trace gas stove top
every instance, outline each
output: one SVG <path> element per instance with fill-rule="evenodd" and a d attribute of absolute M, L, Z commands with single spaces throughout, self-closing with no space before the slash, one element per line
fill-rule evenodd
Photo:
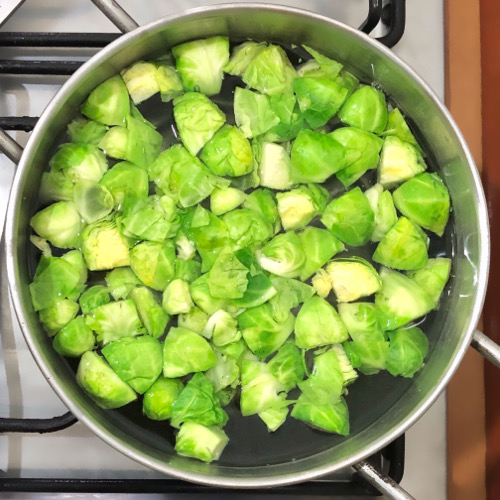
<path fill-rule="evenodd" d="M 106 35 L 88 36 L 87 41 L 75 47 L 71 36 L 57 47 L 48 47 L 46 41 L 26 47 L 3 46 L 0 65 L 0 119 L 5 128 L 18 130 L 13 137 L 24 146 L 31 128 L 51 98 L 64 81 L 71 68 L 86 60 L 118 32 L 106 17 L 88 0 L 29 0 L 0 28 L 0 36 L 15 32 L 19 39 L 27 39 L 23 33 L 52 32 L 110 33 Z M 0 478 L 72 479 L 153 480 L 165 479 L 163 475 L 137 464 L 104 443 L 79 422 L 69 427 L 50 434 L 14 433 L 0 434 Z M 3 243 L 0 247 L 0 418 L 32 418 L 43 419 L 66 414 L 67 410 L 40 373 L 25 343 L 10 302 L 5 267 Z M 444 397 L 440 396 L 429 412 L 406 433 L 405 475 L 401 485 L 418 498 L 437 499 L 445 498 L 445 442 Z M 443 22 L 442 2 L 433 0 L 408 3 L 405 34 L 393 50 L 423 77 L 441 99 L 444 95 Z M 133 0 L 122 0 L 121 4 L 139 24 L 192 7 L 220 3 L 208 1 L 140 2 Z M 308 3 L 308 9 L 331 17 L 352 26 L 359 26 L 366 17 L 367 0 L 353 0 L 349 2 L 315 0 Z M 0 154 L 0 221 L 3 221 L 15 165 Z M 57 60 L 64 69 L 42 75 L 39 70 L 32 73 L 17 69 L 27 66 L 26 60 Z M 339 483 L 350 481 L 353 473 L 350 469 L 338 472 L 333 479 Z M 290 0 L 286 2 L 269 2 L 302 8 L 303 2 Z M 294 491 L 296 495 L 307 497 L 314 492 Z M 25 498 L 24 494 L 19 493 L 4 498 Z M 385 31 L 376 27 L 375 36 L 381 36 Z M 181 484 L 178 489 L 168 490 L 174 493 L 184 491 Z M 328 495 L 330 491 L 326 488 L 316 493 Z M 202 492 L 194 488 L 190 492 L 193 496 Z M 39 492 L 28 498 L 43 498 Z M 111 491 L 132 491 L 125 488 Z M 36 33 L 29 35 L 37 39 Z"/>

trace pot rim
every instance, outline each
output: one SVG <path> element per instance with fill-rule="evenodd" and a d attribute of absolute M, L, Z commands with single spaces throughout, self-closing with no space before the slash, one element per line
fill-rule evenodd
<path fill-rule="evenodd" d="M 470 343 L 483 306 L 486 290 L 490 256 L 489 241 L 489 227 L 486 204 L 479 174 L 465 140 L 450 114 L 432 90 L 415 71 L 390 50 L 375 39 L 356 29 L 328 17 L 304 9 L 253 2 L 249 3 L 226 3 L 190 9 L 158 19 L 121 36 L 84 63 L 64 84 L 43 112 L 31 135 L 18 167 L 11 191 L 6 220 L 6 242 L 7 272 L 11 295 L 17 317 L 28 346 L 40 369 L 62 401 L 75 416 L 104 441 L 127 456 L 145 465 L 184 480 L 208 485 L 239 488 L 256 488 L 287 485 L 314 479 L 351 465 L 369 456 L 385 446 L 403 433 L 425 413 L 438 397 L 459 365 Z M 46 365 L 33 340 L 28 328 L 16 276 L 16 261 L 14 245 L 15 234 L 16 200 L 23 194 L 20 187 L 22 179 L 34 153 L 35 145 L 46 128 L 46 124 L 58 105 L 73 93 L 82 77 L 92 71 L 94 67 L 136 40 L 147 35 L 151 30 L 181 19 L 208 13 L 216 15 L 235 10 L 242 11 L 255 9 L 306 16 L 347 31 L 369 43 L 373 48 L 398 65 L 415 80 L 431 99 L 450 124 L 461 145 L 473 178 L 474 196 L 478 210 L 478 229 L 481 239 L 479 261 L 476 277 L 475 300 L 469 319 L 454 357 L 441 375 L 434 388 L 418 406 L 392 430 L 380 436 L 371 443 L 339 462 L 309 468 L 304 471 L 260 477 L 213 475 L 183 470 L 140 452 L 133 451 L 121 440 L 108 432 L 100 423 L 91 419 L 53 379 L 51 367 Z"/>

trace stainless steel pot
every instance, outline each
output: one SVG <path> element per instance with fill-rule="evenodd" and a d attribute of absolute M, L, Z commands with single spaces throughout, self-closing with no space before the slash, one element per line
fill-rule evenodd
<path fill-rule="evenodd" d="M 472 340 L 496 362 L 500 359 L 498 347 L 475 330 L 481 311 L 486 288 L 489 262 L 489 231 L 487 210 L 479 176 L 468 148 L 448 112 L 425 83 L 388 49 L 363 33 L 324 17 L 296 9 L 260 4 L 226 4 L 170 16 L 136 29 L 135 23 L 123 13 L 118 16 L 123 30 L 132 30 L 92 58 L 68 80 L 44 112 L 33 132 L 20 161 L 10 199 L 6 227 L 8 275 L 15 309 L 27 342 L 37 362 L 54 389 L 74 415 L 108 443 L 128 456 L 148 466 L 185 480 L 227 487 L 257 487 L 281 485 L 309 480 L 353 464 L 367 474 L 371 473 L 362 460 L 399 436 L 425 412 L 445 387 Z M 452 199 L 453 213 L 445 243 L 453 253 L 452 278 L 439 311 L 427 318 L 425 328 L 430 340 L 430 352 L 425 368 L 411 380 L 390 377 L 387 373 L 364 378 L 354 385 L 348 397 L 352 432 L 347 439 L 319 433 L 291 420 L 273 436 L 252 419 L 232 418 L 227 428 L 231 440 L 219 463 L 205 464 L 176 455 L 166 428 L 147 423 L 137 408 L 107 411 L 98 408 L 76 384 L 73 370 L 53 349 L 32 308 L 28 286 L 33 260 L 29 239 L 29 219 L 35 210 L 41 174 L 68 122 L 88 94 L 96 85 L 136 60 L 158 56 L 171 46 L 187 40 L 224 33 L 237 41 L 248 38 L 288 44 L 306 44 L 342 62 L 363 80 L 377 82 L 411 120 L 418 137 L 430 153 L 428 158 L 446 182 Z M 20 155 L 16 145 L 4 138 L 12 158 Z M 114 2 L 106 2 L 112 11 Z"/>

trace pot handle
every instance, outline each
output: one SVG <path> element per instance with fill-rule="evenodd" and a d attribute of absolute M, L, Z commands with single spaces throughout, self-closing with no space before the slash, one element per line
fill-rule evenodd
<path fill-rule="evenodd" d="M 20 162 L 23 151 L 23 147 L 2 129 L 0 127 L 0 152 L 2 152 L 13 162 L 17 165 Z"/>
<path fill-rule="evenodd" d="M 353 465 L 353 467 L 359 475 L 362 478 L 372 485 L 377 490 L 384 495 L 386 498 L 394 500 L 414 500 L 416 499 L 412 496 L 390 477 L 383 474 L 366 461 L 363 460 Z"/>
<path fill-rule="evenodd" d="M 471 346 L 487 359 L 500 368 L 500 346 L 493 341 L 479 330 L 476 330 L 473 335 Z"/>
<path fill-rule="evenodd" d="M 129 32 L 139 27 L 139 24 L 118 4 L 113 0 L 91 0 L 118 28 L 123 33 Z"/>

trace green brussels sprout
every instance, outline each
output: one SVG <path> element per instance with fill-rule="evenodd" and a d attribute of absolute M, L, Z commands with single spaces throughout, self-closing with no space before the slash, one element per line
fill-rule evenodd
<path fill-rule="evenodd" d="M 144 241 L 133 247 L 130 251 L 130 267 L 144 285 L 150 286 L 152 288 L 159 291 L 163 291 L 174 275 L 175 269 L 175 251 L 172 243 L 168 241 L 163 243 Z"/>
<path fill-rule="evenodd" d="M 87 223 L 91 223 L 103 218 L 110 214 L 115 205 L 113 197 L 106 187 L 93 181 L 81 180 L 74 185 L 74 199 L 75 207 L 83 219 Z"/>
<path fill-rule="evenodd" d="M 297 233 L 304 251 L 305 256 L 305 260 L 300 277 L 301 280 L 305 280 L 311 276 L 314 272 L 318 270 L 336 254 L 345 248 L 341 240 L 334 236 L 330 231 L 312 226 L 308 226 L 302 231 Z"/>
<path fill-rule="evenodd" d="M 258 213 L 247 208 L 240 208 L 226 213 L 222 218 L 223 223 L 226 225 L 230 239 L 233 243 L 233 248 L 238 249 L 260 245 L 265 241 L 271 238 L 274 233 L 272 225 L 266 221 L 264 217 Z"/>
<path fill-rule="evenodd" d="M 47 256 L 42 255 L 39 262 L 32 282 L 29 287 L 32 302 L 35 312 L 52 306 L 58 301 L 73 295 L 76 289 L 79 289 L 81 277 L 81 270 L 70 262 L 60 257 Z"/>
<path fill-rule="evenodd" d="M 241 384 L 240 407 L 242 416 L 248 416 L 271 409 L 279 409 L 285 407 L 292 402 L 286 401 L 286 387 L 273 374 L 269 366 L 263 362 L 248 360 L 243 360 L 241 367 Z"/>
<path fill-rule="evenodd" d="M 55 155 L 50 159 L 49 164 L 51 171 L 61 171 L 67 179 L 71 180 L 74 184 L 84 180 L 98 182 L 108 169 L 108 164 L 104 155 L 97 146 L 90 144 L 70 143 L 66 143 L 61 145 Z"/>
<path fill-rule="evenodd" d="M 87 393 L 101 408 L 108 409 L 119 408 L 133 401 L 137 398 L 136 394 L 132 388 L 120 378 L 101 356 L 94 351 L 87 351 L 82 356 L 79 363 L 76 376 L 77 382 Z"/>
<path fill-rule="evenodd" d="M 233 106 L 234 110 L 235 122 L 245 138 L 249 138 L 256 137 L 267 132 L 279 123 L 280 119 L 272 108 L 268 96 L 240 87 L 235 87 L 234 94 L 234 101 Z"/>
<path fill-rule="evenodd" d="M 302 47 L 312 56 L 319 67 L 321 71 L 321 74 L 331 79 L 335 79 L 337 77 L 343 66 L 342 64 L 337 61 L 327 57 L 323 54 L 308 46 L 304 45 Z"/>
<path fill-rule="evenodd" d="M 213 190 L 216 184 L 216 180 L 198 158 L 191 155 L 181 144 L 175 144 L 162 152 L 148 168 L 149 174 L 154 183 L 165 193 L 170 195 L 180 203 L 184 207 L 188 207 L 193 206 L 205 199 Z"/>
<path fill-rule="evenodd" d="M 322 212 L 326 206 L 329 196 L 328 191 L 320 186 L 310 184 L 306 186 L 302 185 L 294 189 L 276 194 L 278 211 L 284 231 L 300 228 L 308 224 L 314 216 Z"/>
<path fill-rule="evenodd" d="M 351 337 L 357 333 L 367 333 L 374 332 L 383 333 L 384 318 L 380 311 L 373 303 L 363 302 L 355 302 L 351 303 L 338 303 L 338 312 Z"/>
<path fill-rule="evenodd" d="M 297 315 L 295 323 L 295 340 L 298 347 L 305 349 L 342 342 L 348 338 L 348 332 L 335 308 L 324 299 L 318 296 L 313 296 L 304 302 Z"/>
<path fill-rule="evenodd" d="M 401 112 L 398 108 L 393 108 L 388 114 L 388 118 L 386 127 L 383 133 L 384 136 L 395 136 L 404 141 L 410 143 L 419 148 L 419 146 L 416 140 L 404 118 Z"/>
<path fill-rule="evenodd" d="M 260 184 L 265 187 L 281 190 L 290 188 L 292 184 L 291 173 L 291 160 L 284 146 L 269 142 L 263 142 L 260 161 L 258 167 L 258 173 L 260 180 Z"/>
<path fill-rule="evenodd" d="M 178 397 L 184 386 L 179 379 L 170 379 L 160 376 L 144 394 L 143 399 L 143 414 L 150 419 L 159 421 L 169 419 L 172 413 L 171 408 L 173 402 Z"/>
<path fill-rule="evenodd" d="M 53 245 L 59 248 L 75 248 L 79 246 L 81 232 L 84 225 L 74 203 L 70 201 L 58 201 L 37 212 L 30 220 L 30 224 L 33 229 L 38 235 L 47 240 Z"/>
<path fill-rule="evenodd" d="M 437 307 L 444 287 L 448 280 L 451 268 L 451 259 L 442 257 L 429 259 L 428 260 L 425 266 L 415 271 L 411 271 L 406 273 L 408 277 L 423 288 Z"/>
<path fill-rule="evenodd" d="M 276 202 L 273 192 L 270 189 L 260 188 L 249 193 L 243 203 L 243 207 L 250 209 L 260 214 L 270 223 L 275 227 L 279 220 Z"/>
<path fill-rule="evenodd" d="M 282 277 L 293 278 L 300 275 L 305 261 L 305 255 L 301 245 L 300 240 L 295 232 L 291 231 L 278 234 L 261 248 L 256 254 L 257 259 L 260 266 L 267 271 Z"/>
<path fill-rule="evenodd" d="M 403 270 L 413 270 L 418 269 L 424 266 L 428 259 L 427 249 L 429 240 L 427 236 L 419 227 L 410 220 L 402 216 L 398 220 L 394 226 L 390 229 L 378 244 L 372 256 L 373 260 L 387 267 Z"/>
<path fill-rule="evenodd" d="M 332 289 L 332 283 L 330 275 L 325 270 L 320 268 L 316 272 L 311 281 L 312 286 L 317 295 L 325 299 L 330 293 Z"/>
<path fill-rule="evenodd" d="M 193 301 L 201 310 L 210 315 L 214 313 L 218 310 L 226 307 L 228 302 L 227 299 L 212 297 L 208 283 L 208 273 L 205 273 L 191 283 L 190 284 L 190 293 Z"/>
<path fill-rule="evenodd" d="M 379 154 L 383 143 L 382 139 L 371 133 L 355 127 L 339 127 L 329 134 L 342 145 L 353 160 L 347 166 L 336 173 L 337 179 L 347 188 L 356 181 L 369 170 L 377 167 L 379 160 Z"/>
<path fill-rule="evenodd" d="M 184 260 L 178 257 L 175 262 L 175 270 L 174 279 L 181 279 L 189 283 L 193 282 L 196 279 L 201 276 L 201 263 L 197 260 L 192 259 Z"/>
<path fill-rule="evenodd" d="M 348 97 L 358 87 L 359 81 L 355 75 L 348 71 L 344 68 L 342 68 L 339 73 L 335 79 L 335 81 L 344 87 L 348 88 Z"/>
<path fill-rule="evenodd" d="M 305 422 L 312 427 L 323 431 L 335 433 L 345 436 L 349 434 L 349 419 L 347 406 L 344 399 L 340 397 L 339 401 L 333 404 L 318 404 L 300 395 L 291 412 L 292 417 Z"/>
<path fill-rule="evenodd" d="M 207 95 L 219 94 L 221 88 L 223 77 L 223 68 L 229 61 L 229 41 L 227 37 L 221 36 L 215 36 L 209 38 L 190 41 L 177 45 L 172 48 L 172 53 L 176 61 L 176 67 L 185 89 L 189 91 L 197 91 Z"/>
<path fill-rule="evenodd" d="M 317 183 L 321 183 L 325 181 L 332 175 L 346 166 L 347 164 L 346 152 L 344 148 L 332 135 L 306 129 L 302 129 L 297 135 L 292 144 L 290 156 L 292 169 L 291 175 L 293 182 L 306 183 L 310 182 Z"/>
<path fill-rule="evenodd" d="M 325 269 L 329 275 L 332 283 L 332 288 L 336 296 L 338 302 L 351 302 L 360 298 L 371 295 L 380 290 L 381 286 L 381 280 L 376 270 L 369 262 L 362 258 L 358 257 L 351 257 L 353 258 L 336 259 L 327 264 Z"/>
<path fill-rule="evenodd" d="M 83 316 L 76 316 L 63 327 L 55 336 L 52 344 L 55 350 L 61 355 L 73 357 L 80 357 L 84 352 L 92 350 L 95 345 L 95 337 L 92 331 L 86 324 Z"/>
<path fill-rule="evenodd" d="M 348 94 L 348 89 L 330 78 L 318 76 L 302 76 L 294 79 L 293 86 L 302 115 L 305 120 L 311 128 L 323 127 L 337 112 L 344 102 Z"/>
<path fill-rule="evenodd" d="M 331 350 L 335 352 L 339 363 L 343 378 L 344 387 L 354 382 L 358 377 L 358 373 L 354 369 L 350 361 L 347 356 L 342 344 L 339 343 L 331 346 Z"/>
<path fill-rule="evenodd" d="M 156 79 L 159 89 L 162 102 L 169 102 L 181 94 L 184 90 L 181 78 L 175 68 L 166 64 L 158 64 L 156 75 Z"/>
<path fill-rule="evenodd" d="M 386 357 L 389 347 L 389 343 L 382 332 L 377 330 L 363 332 L 359 331 L 352 334 L 351 336 L 353 340 L 345 342 L 342 345 L 346 355 L 353 367 L 356 368 L 365 375 L 370 375 L 375 374 L 386 368 Z"/>
<path fill-rule="evenodd" d="M 129 297 L 134 302 L 140 319 L 144 326 L 148 334 L 155 338 L 160 337 L 164 332 L 169 319 L 169 315 L 159 303 L 153 291 L 146 287 L 142 286 L 136 286 L 129 292 Z"/>
<path fill-rule="evenodd" d="M 426 170 L 426 165 L 418 149 L 413 145 L 400 139 L 395 136 L 389 136 L 385 138 L 382 148 L 378 168 L 378 182 L 385 188 L 401 183 Z"/>
<path fill-rule="evenodd" d="M 246 67 L 241 76 L 244 83 L 264 94 L 271 95 L 285 93 L 293 93 L 293 82 L 296 76 L 296 72 L 289 60 L 285 51 L 279 45 L 270 44 L 255 54 Z"/>
<path fill-rule="evenodd" d="M 225 124 L 214 135 L 203 147 L 200 153 L 200 158 L 213 174 L 218 175 L 236 177 L 248 174 L 252 169 L 252 150 L 249 142 L 238 128 L 234 126 Z"/>
<path fill-rule="evenodd" d="M 43 203 L 55 201 L 73 201 L 74 193 L 74 184 L 71 178 L 67 176 L 64 170 L 51 169 L 42 173 L 40 184 L 40 201 Z"/>
<path fill-rule="evenodd" d="M 387 123 L 387 110 L 385 98 L 383 92 L 370 85 L 362 85 L 350 95 L 342 106 L 338 114 L 340 119 L 346 124 L 360 128 L 360 129 L 379 134 L 383 132 Z"/>
<path fill-rule="evenodd" d="M 125 337 L 133 337 L 145 332 L 144 328 L 138 315 L 134 302 L 130 299 L 126 299 L 101 305 L 93 309 L 89 315 L 85 316 L 86 323 L 90 328 L 96 332 L 96 336 L 98 341 L 105 345 L 110 342 Z"/>
<path fill-rule="evenodd" d="M 376 183 L 364 193 L 374 213 L 374 225 L 372 234 L 370 238 L 372 242 L 379 242 L 396 223 L 398 218 L 391 193 L 387 190 L 384 190 L 381 184 Z"/>
<path fill-rule="evenodd" d="M 186 93 L 174 99 L 173 113 L 179 136 L 183 144 L 190 154 L 194 156 L 198 154 L 202 147 L 212 138 L 219 128 L 221 128 L 225 121 L 225 114 L 205 95 L 198 92 L 186 92 Z"/>
<path fill-rule="evenodd" d="M 318 404 L 335 404 L 339 399 L 343 391 L 344 383 L 344 378 L 343 373 L 337 353 L 334 350 L 330 349 L 314 356 L 314 363 L 312 372 L 308 378 L 298 383 L 299 388 L 302 392 L 301 397 Z"/>
<path fill-rule="evenodd" d="M 244 355 L 250 352 L 247 345 L 243 338 L 235 342 L 230 343 L 223 346 L 219 346 L 217 349 L 219 352 L 229 357 L 237 362 L 238 367 L 243 359 Z"/>
<path fill-rule="evenodd" d="M 123 162 L 117 163 L 105 173 L 100 182 L 112 195 L 114 200 L 115 206 L 119 208 L 130 198 L 134 200 L 139 199 L 144 199 L 148 196 L 149 184 L 147 172 L 143 169 L 129 162 Z"/>
<path fill-rule="evenodd" d="M 232 187 L 227 187 L 225 188 L 215 188 L 210 195 L 210 210 L 216 215 L 221 215 L 234 209 L 241 205 L 245 201 L 246 195 L 244 192 L 239 189 Z"/>
<path fill-rule="evenodd" d="M 257 307 L 247 309 L 237 316 L 238 325 L 242 332 L 243 337 L 248 346 L 253 353 L 260 358 L 265 358 L 281 347 L 293 331 L 295 322 L 295 318 L 290 311 L 284 321 L 277 321 L 273 316 L 271 306 L 267 303 Z"/>
<path fill-rule="evenodd" d="M 266 302 L 277 295 L 277 291 L 269 277 L 263 273 L 258 273 L 248 277 L 248 285 L 242 297 L 231 300 L 231 305 L 238 307 L 247 308 L 256 307 Z"/>
<path fill-rule="evenodd" d="M 209 317 L 209 315 L 205 312 L 196 306 L 193 306 L 188 313 L 180 314 L 178 316 L 178 326 L 191 330 L 203 335 L 204 329 Z"/>
<path fill-rule="evenodd" d="M 209 317 L 203 329 L 202 335 L 207 338 L 211 339 L 214 345 L 219 347 L 237 341 L 241 338 L 241 333 L 238 329 L 238 321 L 230 315 L 227 311 L 219 310 Z"/>
<path fill-rule="evenodd" d="M 165 377 L 172 378 L 180 377 L 193 372 L 198 372 L 207 370 L 216 364 L 216 358 L 214 352 L 207 341 L 200 335 L 193 331 L 180 327 L 171 327 L 168 332 L 164 342 L 163 354 L 164 360 L 163 373 Z"/>
<path fill-rule="evenodd" d="M 258 43 L 254 41 L 246 41 L 233 48 L 229 61 L 223 66 L 223 71 L 229 74 L 237 76 L 241 76 L 249 64 L 257 54 L 259 52 L 266 47 L 266 43 Z"/>
<path fill-rule="evenodd" d="M 189 284 L 185 281 L 181 279 L 173 279 L 166 287 L 163 293 L 162 304 L 165 311 L 171 315 L 175 314 L 188 313 L 194 305 L 191 298 L 189 290 Z"/>
<path fill-rule="evenodd" d="M 73 143 L 99 145 L 98 144 L 108 129 L 106 125 L 92 120 L 88 120 L 85 118 L 82 117 L 72 120 L 67 127 L 67 132 L 71 142 Z"/>
<path fill-rule="evenodd" d="M 62 259 L 70 263 L 79 274 L 79 279 L 73 291 L 69 294 L 67 298 L 74 301 L 78 300 L 79 297 L 85 288 L 86 280 L 87 282 L 88 270 L 82 252 L 76 249 L 75 250 L 71 250 L 61 255 Z"/>
<path fill-rule="evenodd" d="M 268 301 L 271 308 L 273 317 L 276 321 L 281 322 L 285 321 L 289 317 L 290 311 L 313 296 L 314 292 L 313 288 L 311 286 L 294 279 L 278 277 L 271 277 L 271 283 L 278 293 Z"/>
<path fill-rule="evenodd" d="M 122 159 L 130 162 L 144 169 L 155 159 L 160 150 L 163 138 L 160 133 L 156 131 L 153 125 L 142 117 L 137 119 L 133 116 L 126 117 L 126 128 L 120 126 L 116 126 L 109 129 L 100 141 L 99 146 L 108 156 L 118 159 Z"/>
<path fill-rule="evenodd" d="M 288 341 L 282 345 L 268 363 L 268 365 L 273 375 L 284 385 L 286 390 L 289 391 L 295 387 L 303 379 L 305 372 L 305 364 L 300 349 L 292 342 Z"/>
<path fill-rule="evenodd" d="M 228 387 L 232 388 L 239 385 L 239 375 L 240 371 L 236 361 L 234 358 L 224 353 L 217 349 L 214 350 L 217 360 L 216 365 L 205 372 L 205 376 L 212 384 L 215 395 L 224 389 Z"/>
<path fill-rule="evenodd" d="M 149 335 L 143 335 L 138 337 L 124 337 L 109 343 L 102 348 L 101 352 L 108 363 L 118 376 L 138 393 L 142 394 L 151 387 L 162 371 L 163 363 L 162 347 L 160 343 Z"/>
<path fill-rule="evenodd" d="M 298 104 L 296 96 L 292 94 L 277 94 L 269 97 L 269 102 L 272 110 L 278 117 L 280 121 L 265 133 L 264 140 L 268 142 L 284 142 L 289 141 L 295 138 L 302 128 L 309 128 L 304 119 L 303 115 Z"/>
<path fill-rule="evenodd" d="M 435 304 L 424 288 L 410 278 L 399 272 L 382 267 L 379 273 L 382 283 L 382 287 L 380 291 L 375 294 L 375 305 L 380 310 L 383 315 L 384 321 L 384 330 L 394 330 L 428 313 L 434 308 Z"/>
<path fill-rule="evenodd" d="M 130 292 L 136 285 L 140 284 L 140 281 L 130 268 L 131 267 L 124 267 L 120 268 L 115 268 L 105 274 L 105 281 L 107 285 L 107 289 L 115 301 L 116 300 L 127 298 Z"/>
<path fill-rule="evenodd" d="M 89 270 L 94 271 L 112 269 L 118 267 L 130 265 L 130 258 L 128 244 L 118 229 L 115 222 L 111 220 L 102 220 L 88 225 L 83 231 L 81 237 L 81 249 Z"/>
<path fill-rule="evenodd" d="M 122 78 L 127 88 L 127 90 L 132 100 L 136 105 L 146 100 L 155 94 L 159 92 L 159 87 L 157 79 L 157 67 L 154 63 L 145 61 L 137 61 L 120 72 Z"/>
<path fill-rule="evenodd" d="M 63 299 L 58 301 L 46 308 L 39 310 L 39 318 L 49 336 L 53 336 L 73 319 L 76 315 L 79 309 L 79 305 L 74 301 L 66 299 Z"/>
<path fill-rule="evenodd" d="M 393 194 L 394 203 L 400 212 L 413 222 L 430 231 L 440 236 L 442 236 L 448 220 L 450 209 L 450 200 L 448 191 L 443 182 L 437 174 L 425 172 L 414 177 L 406 181 L 395 190 Z"/>
<path fill-rule="evenodd" d="M 81 112 L 89 118 L 98 122 L 108 125 L 123 125 L 126 119 L 130 114 L 130 104 L 129 95 L 125 83 L 118 74 L 101 83 L 91 92 L 81 108 Z"/>
<path fill-rule="evenodd" d="M 338 197 L 334 199 L 328 204 L 321 217 L 321 221 L 335 236 L 348 245 L 353 246 L 361 246 L 368 242 L 373 231 L 374 219 L 374 214 L 366 198 L 359 187 L 355 187 Z"/>
<path fill-rule="evenodd" d="M 171 405 L 171 426 L 178 427 L 185 422 L 195 422 L 206 426 L 217 425 L 223 426 L 228 421 L 228 416 L 224 409 L 222 409 L 214 393 L 214 388 L 210 380 L 203 374 L 198 372 L 194 374 Z"/>
<path fill-rule="evenodd" d="M 428 351 L 428 340 L 425 334 L 420 328 L 414 326 L 400 329 L 389 332 L 389 347 L 386 358 L 386 365 L 388 372 L 395 376 L 402 376 L 408 378 L 412 378 L 416 372 L 421 369 Z"/>
<path fill-rule="evenodd" d="M 194 422 L 185 422 L 180 428 L 176 436 L 175 450 L 180 455 L 195 458 L 209 463 L 219 458 L 229 439 L 222 429 L 216 426 L 212 426 L 208 427 Z"/>
<path fill-rule="evenodd" d="M 216 258 L 212 267 L 208 273 L 207 282 L 210 293 L 214 298 L 227 299 L 234 299 L 243 297 L 248 284 L 247 274 L 248 270 L 238 259 L 229 247 L 225 247 Z"/>
<path fill-rule="evenodd" d="M 126 215 L 120 220 L 122 233 L 129 238 L 139 239 L 158 242 L 162 242 L 175 233 L 177 214 L 177 209 L 174 202 L 171 197 L 167 195 L 161 196 L 154 195 L 137 201 L 127 208 Z"/>
<path fill-rule="evenodd" d="M 285 421 L 289 411 L 288 407 L 283 407 L 281 408 L 269 408 L 265 410 L 258 413 L 259 418 L 265 423 L 267 427 L 269 432 L 273 432 L 277 430 Z"/>

